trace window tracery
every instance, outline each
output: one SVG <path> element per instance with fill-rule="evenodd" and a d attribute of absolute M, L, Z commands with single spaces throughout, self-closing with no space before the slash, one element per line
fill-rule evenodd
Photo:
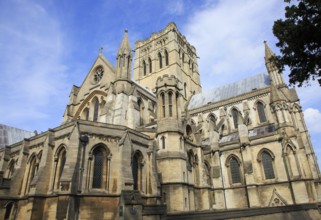
<path fill-rule="evenodd" d="M 110 166 L 111 154 L 108 148 L 103 144 L 99 144 L 95 146 L 94 146 L 89 156 L 88 175 L 90 181 L 88 182 L 88 186 L 93 189 L 101 189 L 108 190 L 109 184 Z"/>
<path fill-rule="evenodd" d="M 231 177 L 232 183 L 241 183 L 241 181 L 240 166 L 237 160 L 233 157 L 230 160 L 230 167 Z"/>
<path fill-rule="evenodd" d="M 97 121 L 98 119 L 99 106 L 99 102 L 97 96 L 94 100 L 94 108 L 93 117 L 93 121 Z"/>
<path fill-rule="evenodd" d="M 267 121 L 265 112 L 263 103 L 261 102 L 257 102 L 257 109 L 259 117 L 260 123 L 266 122 Z"/>

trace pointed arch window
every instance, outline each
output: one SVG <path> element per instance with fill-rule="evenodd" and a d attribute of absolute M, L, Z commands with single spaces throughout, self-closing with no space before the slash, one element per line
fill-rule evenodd
<path fill-rule="evenodd" d="M 147 69 L 146 68 L 146 63 L 144 59 L 143 64 L 143 75 L 146 76 Z"/>
<path fill-rule="evenodd" d="M 192 129 L 190 125 L 187 125 L 186 128 L 186 134 L 188 139 L 193 140 L 192 134 L 192 132 L 193 134 Z"/>
<path fill-rule="evenodd" d="M 66 161 L 66 152 L 65 147 L 62 147 L 58 152 L 56 159 L 56 168 L 54 180 L 54 187 L 55 189 L 59 189 L 61 177 L 63 172 Z"/>
<path fill-rule="evenodd" d="M 99 105 L 99 103 L 98 98 L 95 98 L 94 101 L 94 108 L 93 121 L 97 121 L 98 119 Z"/>
<path fill-rule="evenodd" d="M 10 202 L 6 204 L 5 207 L 5 213 L 4 220 L 14 220 L 16 218 L 17 204 L 13 202 Z"/>
<path fill-rule="evenodd" d="M 238 161 L 235 157 L 233 157 L 230 159 L 229 166 L 230 164 L 230 169 L 231 179 L 232 183 L 241 183 L 241 176 L 240 169 L 240 165 Z"/>
<path fill-rule="evenodd" d="M 12 176 L 15 169 L 15 162 L 13 159 L 9 164 L 8 169 L 7 177 L 9 180 Z"/>
<path fill-rule="evenodd" d="M 27 180 L 26 184 L 25 193 L 28 193 L 30 189 L 31 182 L 33 179 L 36 173 L 37 169 L 37 160 L 36 155 L 32 155 L 29 161 L 29 166 Z"/>
<path fill-rule="evenodd" d="M 238 127 L 238 110 L 234 108 L 232 110 L 232 114 L 234 126 L 235 129 L 239 128 Z"/>
<path fill-rule="evenodd" d="M 89 167 L 88 172 L 87 187 L 91 187 L 93 189 L 103 189 L 108 190 L 109 185 L 109 181 L 110 165 L 111 155 L 109 149 L 103 144 L 99 144 L 95 146 L 94 146 L 89 155 Z"/>
<path fill-rule="evenodd" d="M 205 165 L 205 171 L 207 182 L 208 185 L 211 186 L 212 186 L 212 182 L 210 173 L 210 169 L 211 169 L 209 164 L 206 160 Z"/>
<path fill-rule="evenodd" d="M 266 179 L 274 179 L 275 177 L 273 166 L 272 156 L 267 152 L 265 151 L 263 152 L 262 153 L 262 163 L 265 176 Z"/>
<path fill-rule="evenodd" d="M 211 131 L 215 130 L 216 124 L 216 119 L 214 115 L 212 114 L 210 114 L 208 119 L 210 120 L 208 120 L 209 124 L 209 130 Z"/>
<path fill-rule="evenodd" d="M 134 183 L 134 190 L 142 190 L 142 177 L 143 159 L 142 152 L 138 151 L 133 155 L 132 162 L 132 172 Z"/>
<path fill-rule="evenodd" d="M 168 66 L 169 64 L 169 56 L 167 50 L 165 50 L 165 65 Z"/>
<path fill-rule="evenodd" d="M 93 153 L 94 161 L 93 177 L 92 188 L 100 188 L 102 187 L 103 175 L 104 162 L 103 153 L 101 148 L 96 148 Z"/>
<path fill-rule="evenodd" d="M 163 66 L 162 63 L 162 56 L 160 52 L 158 53 L 159 65 L 160 70 Z"/>
<path fill-rule="evenodd" d="M 152 73 L 152 61 L 150 57 L 148 59 L 149 69 L 149 73 Z"/>
<path fill-rule="evenodd" d="M 166 116 L 165 109 L 165 96 L 163 92 L 161 95 L 162 105 L 163 118 L 164 117 Z"/>
<path fill-rule="evenodd" d="M 189 150 L 187 154 L 188 158 L 188 160 L 187 167 L 188 171 L 192 171 L 193 165 L 194 167 L 194 162 L 195 158 L 194 153 L 192 150 Z"/>
<path fill-rule="evenodd" d="M 166 147 L 165 138 L 163 135 L 161 138 L 162 149 L 165 149 Z"/>
<path fill-rule="evenodd" d="M 171 92 L 168 93 L 169 108 L 169 117 L 172 117 L 173 115 L 173 108 L 172 99 L 173 93 Z"/>
<path fill-rule="evenodd" d="M 138 101 L 139 113 L 140 114 L 139 117 L 139 125 L 143 125 L 143 120 L 144 116 L 143 115 L 144 111 L 143 113 L 144 109 L 144 107 L 143 102 L 140 98 Z"/>
<path fill-rule="evenodd" d="M 300 173 L 298 165 L 297 158 L 295 152 L 295 148 L 293 146 L 289 145 L 287 145 L 286 150 L 286 159 L 287 165 L 289 168 L 290 174 L 293 179 L 293 177 L 297 177 L 301 174 Z"/>
<path fill-rule="evenodd" d="M 259 117 L 260 123 L 266 122 L 267 121 L 265 112 L 263 103 L 261 102 L 257 102 L 257 109 Z"/>

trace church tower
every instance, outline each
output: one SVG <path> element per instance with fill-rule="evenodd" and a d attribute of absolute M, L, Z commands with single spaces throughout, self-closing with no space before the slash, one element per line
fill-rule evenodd
<path fill-rule="evenodd" d="M 156 97 L 158 105 L 157 108 L 157 122 L 158 122 L 156 138 L 157 138 L 159 148 L 156 156 L 158 171 L 161 175 L 161 180 L 162 198 L 167 207 L 167 210 L 176 211 L 184 211 L 188 210 L 187 202 L 187 198 L 186 196 L 188 192 L 186 185 L 187 181 L 186 160 L 183 138 L 183 127 L 181 117 L 182 100 L 183 98 L 179 91 L 178 85 L 180 81 L 174 76 L 163 75 L 163 77 L 159 77 L 156 83 Z"/>
<path fill-rule="evenodd" d="M 159 77 L 166 75 L 174 75 L 178 81 L 178 86 L 182 91 L 184 101 L 187 101 L 191 95 L 201 92 L 200 77 L 198 70 L 197 56 L 195 47 L 189 44 L 185 38 L 178 30 L 174 23 L 169 23 L 165 29 L 157 33 L 153 33 L 151 37 L 143 41 L 137 41 L 135 45 L 134 76 L 135 81 L 144 86 L 152 90 L 155 90 L 155 83 Z"/>

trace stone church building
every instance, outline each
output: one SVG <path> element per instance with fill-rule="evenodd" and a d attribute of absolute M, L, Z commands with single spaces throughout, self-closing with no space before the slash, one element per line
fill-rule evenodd
<path fill-rule="evenodd" d="M 61 125 L 0 150 L 0 219 L 126 219 L 149 220 L 172 219 L 320 219 L 319 206 L 321 201 L 320 172 L 296 91 L 285 84 L 282 74 L 270 59 L 274 54 L 265 42 L 265 62 L 268 73 L 256 75 L 215 89 L 202 92 L 196 50 L 179 31 L 174 23 L 170 23 L 163 30 L 135 43 L 134 56 L 125 31 L 116 59 L 116 66 L 112 65 L 102 53 L 98 55 L 82 84 L 72 87 Z"/>

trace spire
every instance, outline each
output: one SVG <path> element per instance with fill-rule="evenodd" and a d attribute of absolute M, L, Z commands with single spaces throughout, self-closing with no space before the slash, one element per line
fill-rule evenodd
<path fill-rule="evenodd" d="M 279 87 L 280 86 L 284 87 L 285 86 L 284 80 L 282 74 L 277 67 L 275 61 L 271 60 L 271 58 L 275 57 L 275 55 L 272 51 L 268 45 L 266 41 L 264 41 L 265 51 L 265 64 L 271 80 L 272 84 L 273 84 Z"/>
<path fill-rule="evenodd" d="M 124 34 L 120 47 L 118 51 L 118 55 L 122 55 L 124 54 L 128 55 L 131 54 L 131 50 L 128 38 L 128 30 L 126 30 L 125 29 Z"/>
<path fill-rule="evenodd" d="M 117 63 L 116 70 L 117 78 L 120 79 L 131 79 L 131 69 L 132 57 L 132 53 L 129 42 L 128 37 L 128 32 L 129 31 L 125 30 L 123 38 L 119 49 L 117 55 Z"/>
<path fill-rule="evenodd" d="M 268 63 L 269 63 L 271 58 L 276 55 L 272 52 L 272 51 L 268 45 L 266 41 L 264 41 L 265 49 L 265 62 Z"/>

